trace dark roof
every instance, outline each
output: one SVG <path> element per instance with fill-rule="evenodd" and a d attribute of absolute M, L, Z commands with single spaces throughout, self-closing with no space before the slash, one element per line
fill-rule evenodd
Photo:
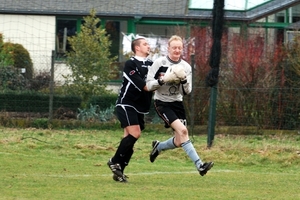
<path fill-rule="evenodd" d="M 186 12 L 187 4 L 188 0 L 71 0 L 60 0 L 58 1 L 52 0 L 0 0 L 0 13 L 18 13 L 39 14 L 72 15 L 88 15 L 91 9 L 94 8 L 97 12 L 97 14 L 104 16 L 124 16 L 128 17 L 141 16 L 148 16 L 152 17 L 167 16 L 170 18 L 177 17 L 184 17 Z"/>
<path fill-rule="evenodd" d="M 98 16 L 121 17 L 127 18 L 160 19 L 194 19 L 203 20 L 211 18 L 211 10 L 188 10 L 188 0 L 58 0 L 0 0 L 0 14 L 30 14 L 53 15 L 88 15 L 93 7 L 96 11 Z M 225 11 L 225 20 L 250 21 L 254 21 L 292 6 L 300 4 L 300 0 L 273 0 L 255 8 L 247 11 Z"/>

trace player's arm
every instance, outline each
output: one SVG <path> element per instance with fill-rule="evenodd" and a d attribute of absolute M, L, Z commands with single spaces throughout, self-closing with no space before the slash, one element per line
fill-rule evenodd
<path fill-rule="evenodd" d="M 145 91 L 151 91 L 149 90 L 148 89 L 146 83 L 143 89 Z"/>
<path fill-rule="evenodd" d="M 157 89 L 164 84 L 164 82 L 161 76 L 160 67 L 160 62 L 155 61 L 149 68 L 146 81 L 146 87 L 148 91 L 153 91 Z"/>
<path fill-rule="evenodd" d="M 186 78 L 181 80 L 180 79 L 179 91 L 182 95 L 186 95 L 190 93 L 191 93 L 192 89 L 192 77 L 191 66 L 186 73 Z"/>
<path fill-rule="evenodd" d="M 137 90 L 142 91 L 144 88 L 146 84 L 145 82 L 140 76 L 136 70 L 136 67 L 133 61 L 129 60 L 125 62 L 125 64 L 123 72 L 123 77 L 129 81 L 130 83 L 134 85 Z"/>

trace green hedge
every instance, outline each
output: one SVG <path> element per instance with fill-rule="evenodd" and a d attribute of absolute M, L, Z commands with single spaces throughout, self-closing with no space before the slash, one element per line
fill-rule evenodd
<path fill-rule="evenodd" d="M 15 112 L 49 112 L 49 100 L 50 98 L 48 94 L 44 94 L 35 92 L 19 92 L 8 91 L 0 93 L 0 111 Z M 76 113 L 81 106 L 82 101 L 80 97 L 76 96 L 70 96 L 54 95 L 53 100 L 53 110 L 56 110 L 61 107 L 68 108 Z M 89 101 L 87 105 L 98 105 L 102 111 L 109 108 L 113 105 L 115 105 L 118 95 L 116 94 L 107 94 L 102 96 L 92 96 Z"/>
<path fill-rule="evenodd" d="M 25 92 L 21 93 L 11 92 L 6 92 L 4 93 L 0 93 L 0 111 L 15 112 L 49 112 L 49 99 L 50 99 L 48 94 L 44 94 L 32 92 Z M 53 100 L 53 110 L 55 110 L 61 107 L 63 107 L 67 108 L 76 112 L 77 110 L 80 106 L 81 102 L 81 98 L 77 96 L 68 96 L 54 95 Z"/>
<path fill-rule="evenodd" d="M 90 104 L 94 105 L 98 105 L 100 108 L 100 110 L 104 110 L 110 108 L 113 104 L 114 106 L 118 97 L 118 95 L 116 94 L 107 94 L 103 96 L 92 96 L 88 102 L 87 106 L 88 105 L 90 105 Z"/>

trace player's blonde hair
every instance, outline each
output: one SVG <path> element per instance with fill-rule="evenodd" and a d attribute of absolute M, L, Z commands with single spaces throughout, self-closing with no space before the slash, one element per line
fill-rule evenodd
<path fill-rule="evenodd" d="M 177 35 L 175 35 L 171 36 L 171 37 L 168 41 L 168 46 L 170 46 L 170 43 L 173 41 L 181 41 L 183 44 L 183 41 L 181 37 Z"/>

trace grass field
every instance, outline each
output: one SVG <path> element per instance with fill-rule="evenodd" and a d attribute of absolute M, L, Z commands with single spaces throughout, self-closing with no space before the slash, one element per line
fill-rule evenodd
<path fill-rule="evenodd" d="M 300 173 L 300 135 L 294 134 L 241 135 L 224 135 L 220 134 L 215 136 L 214 146 L 210 149 L 206 148 L 206 135 L 194 136 L 193 143 L 203 161 L 214 161 L 215 165 L 204 177 L 200 176 L 189 159 L 181 148 L 170 151 L 162 152 L 154 163 L 149 162 L 149 153 L 151 149 L 151 140 L 156 139 L 163 140 L 169 138 L 171 134 L 163 131 L 159 133 L 147 129 L 135 145 L 135 153 L 125 173 L 129 176 L 129 184 L 119 183 L 112 180 L 112 175 L 106 164 L 107 160 L 114 154 L 122 133 L 121 129 L 113 130 L 52 130 L 30 129 L 12 129 L 0 127 L 0 199 L 109 199 L 190 199 L 279 199 L 300 199 L 299 187 Z"/>

